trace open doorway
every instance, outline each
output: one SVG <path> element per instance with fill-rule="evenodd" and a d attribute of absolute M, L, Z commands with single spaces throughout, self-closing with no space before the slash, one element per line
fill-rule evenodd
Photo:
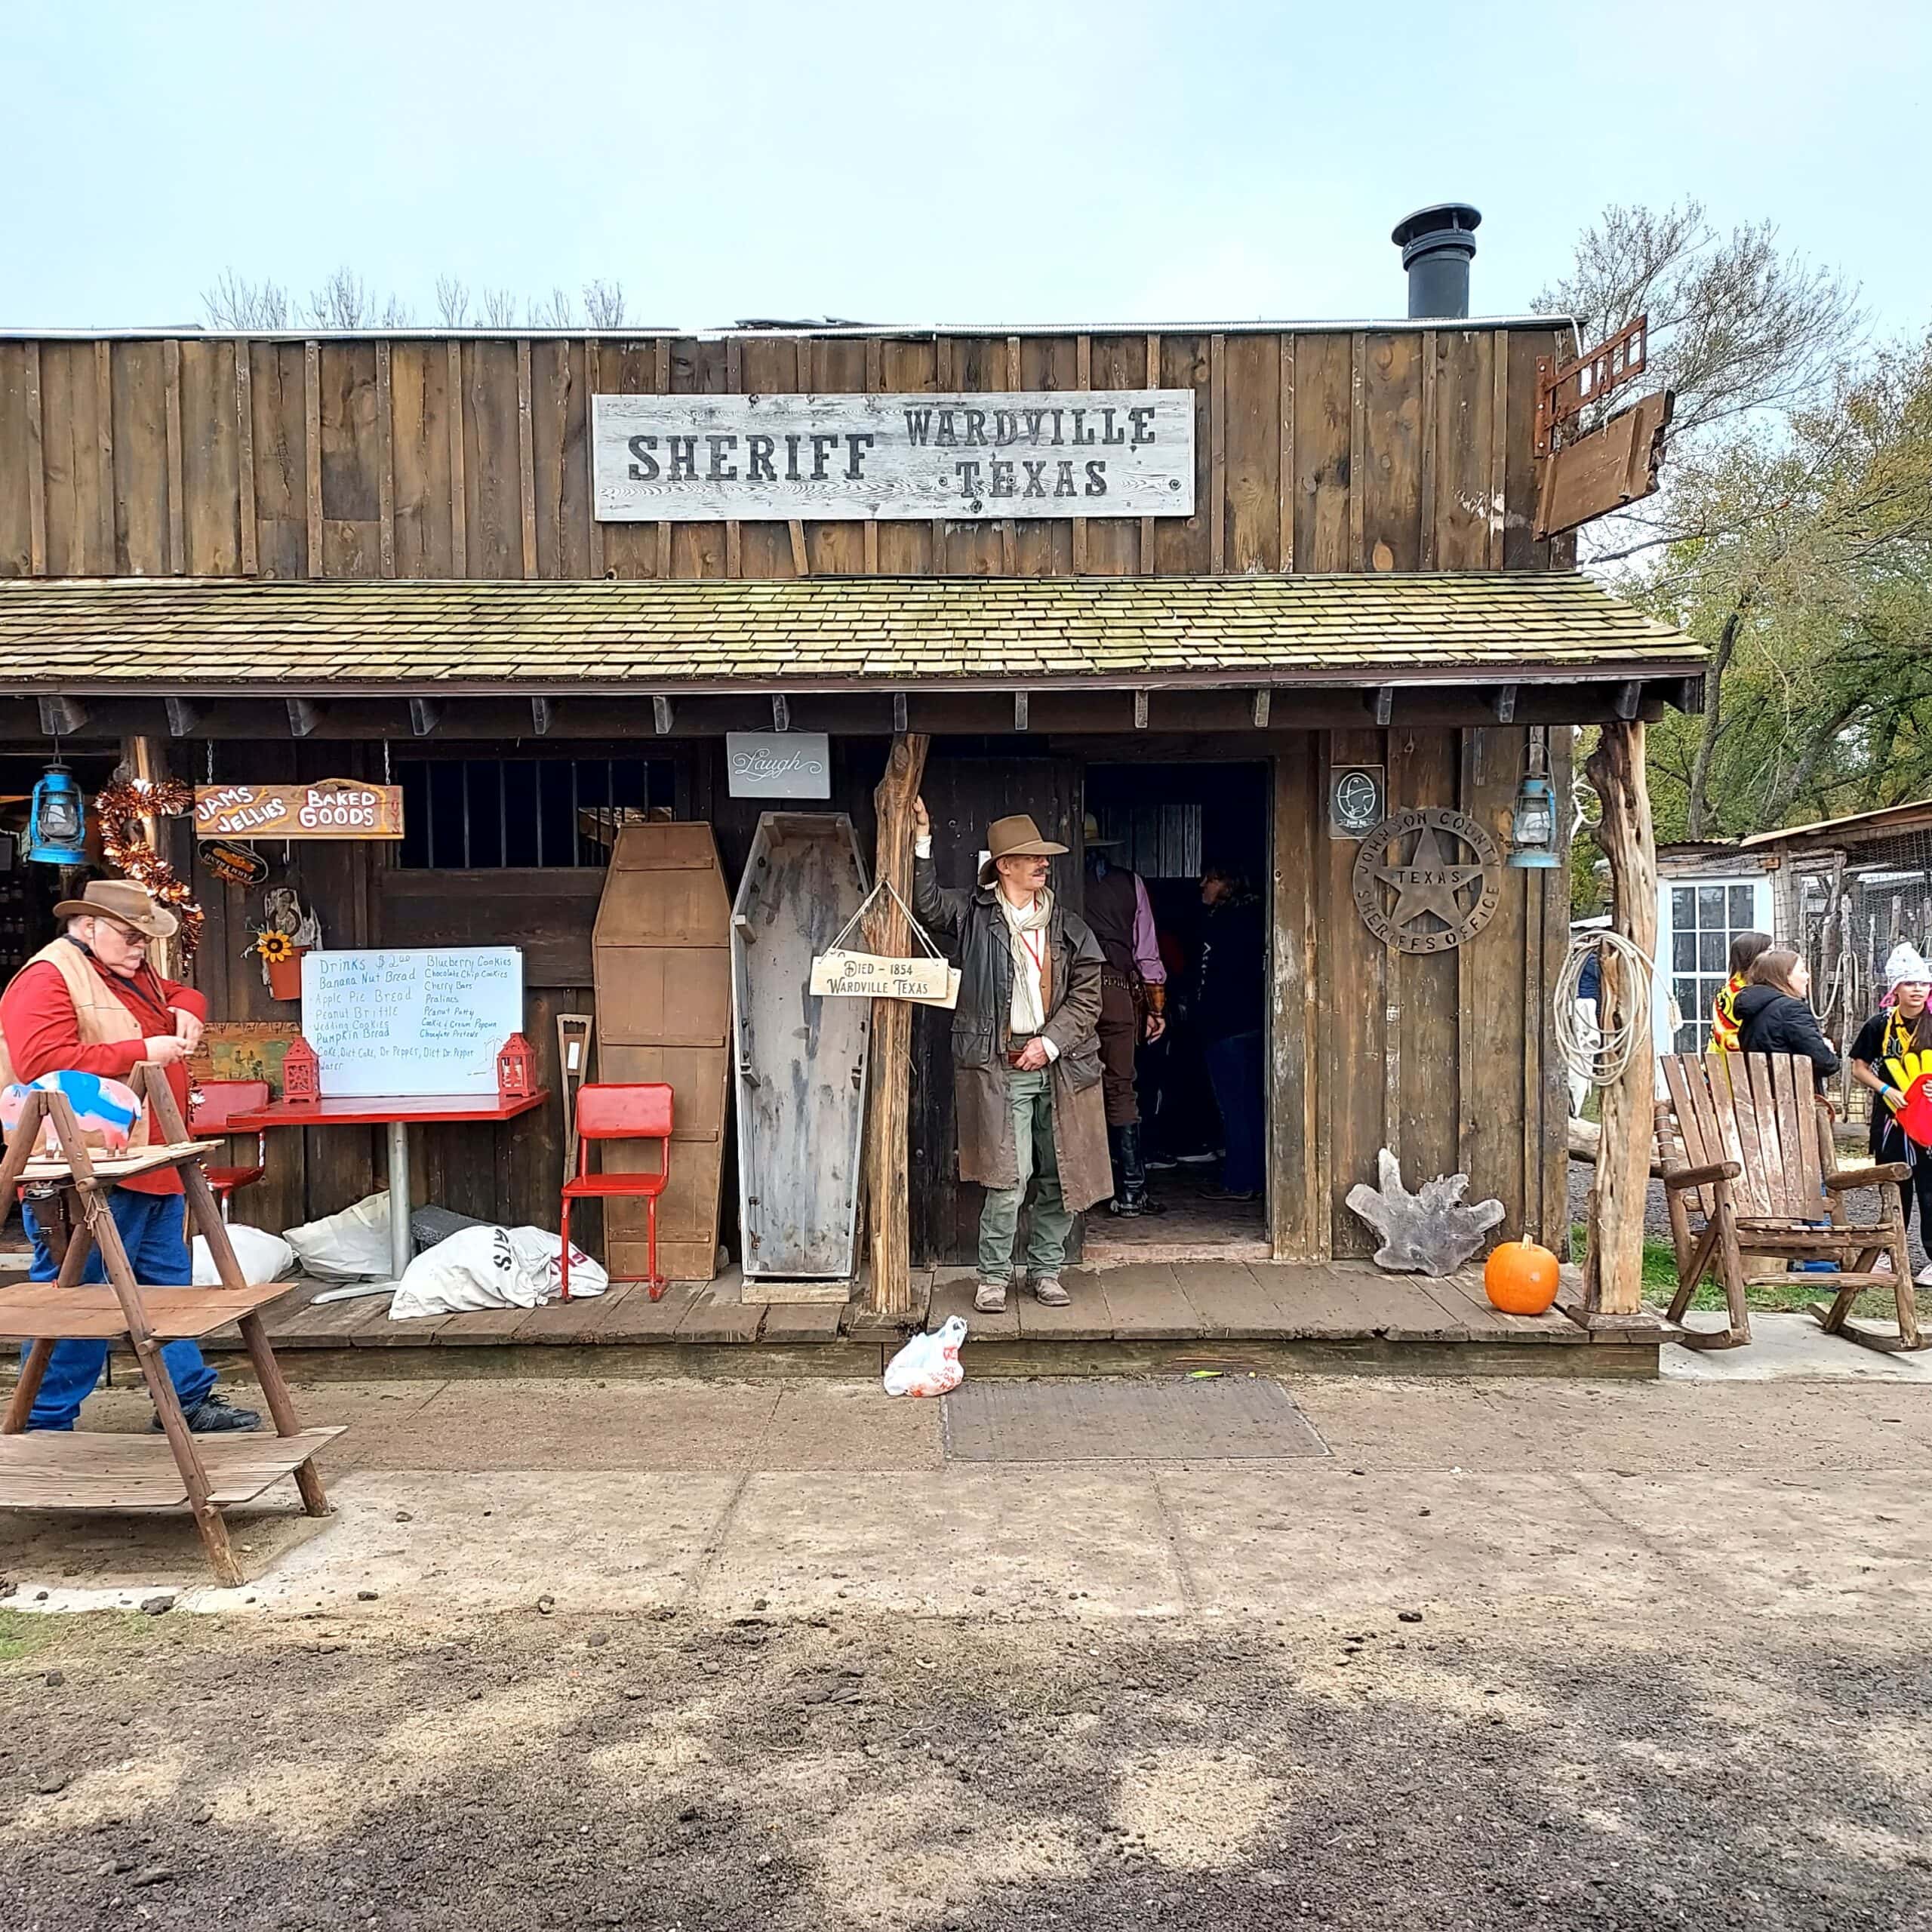
<path fill-rule="evenodd" d="M 1105 875 L 1124 868 L 1143 881 L 1166 986 L 1161 1037 L 1137 1048 L 1131 1103 L 1124 1103 L 1118 1054 L 1109 1112 L 1115 1171 L 1115 1201 L 1087 1217 L 1084 1255 L 1094 1262 L 1269 1257 L 1266 1175 L 1266 1018 L 1272 975 L 1269 954 L 1270 782 L 1265 762 L 1089 764 L 1084 771 L 1085 811 L 1091 818 L 1084 884 L 1090 906 L 1133 901 Z M 1145 1169 L 1145 1195 L 1155 1212 L 1118 1213 L 1114 1207 L 1134 1205 L 1136 1168 Z M 1120 1115 L 1138 1110 L 1137 1145 L 1121 1140 Z"/>

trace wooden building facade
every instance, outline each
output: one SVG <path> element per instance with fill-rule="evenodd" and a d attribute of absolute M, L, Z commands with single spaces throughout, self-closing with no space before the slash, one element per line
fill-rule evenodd
<path fill-rule="evenodd" d="M 197 783 L 387 777 L 406 785 L 416 819 L 405 843 L 266 847 L 336 946 L 512 943 L 524 948 L 529 1036 L 554 1082 L 554 1015 L 592 1011 L 591 930 L 603 876 L 577 833 L 586 807 L 646 808 L 713 824 L 728 870 L 742 866 L 762 803 L 731 795 L 723 734 L 787 729 L 830 734 L 830 810 L 849 811 L 870 854 L 875 792 L 896 737 L 929 740 L 924 784 L 946 883 L 965 882 L 992 817 L 1026 810 L 1075 851 L 1056 882 L 1074 894 L 1094 774 L 1251 768 L 1269 918 L 1268 1239 L 1278 1258 L 1365 1254 L 1373 1241 L 1343 1201 L 1387 1144 L 1412 1178 L 1460 1169 L 1506 1205 L 1508 1233 L 1564 1234 L 1564 1085 L 1546 1034 L 1568 918 L 1566 872 L 1499 869 L 1496 911 L 1468 944 L 1414 953 L 1377 937 L 1357 909 L 1355 840 L 1334 832 L 1334 774 L 1379 768 L 1389 811 L 1433 806 L 1469 814 L 1505 848 L 1534 734 L 1567 799 L 1573 726 L 1651 717 L 1687 697 L 1702 654 L 1574 575 L 1572 540 L 1534 537 L 1537 360 L 1571 352 L 1574 331 L 1542 317 L 1518 321 L 1078 331 L 743 330 L 709 335 L 10 337 L 0 344 L 0 764 L 23 779 L 48 754 L 129 754 Z M 1186 390 L 1194 407 L 1192 510 L 1186 515 L 737 520 L 604 521 L 594 513 L 592 396 L 955 394 Z M 417 1197 L 494 1218 L 555 1224 L 561 1124 L 554 1114 L 420 1135 Z M 951 1260 L 965 1250 L 977 1200 L 954 1176 L 946 1020 L 917 1016 L 908 1158 L 914 1258 Z M 272 1227 L 337 1209 L 381 1183 L 374 1134 L 281 1134 L 247 1215 Z M 285 1018 L 243 951 L 258 894 L 217 880 L 177 824 L 168 835 L 208 915 L 195 976 L 222 1019 Z M 568 797 L 568 837 L 543 843 L 549 804 Z"/>

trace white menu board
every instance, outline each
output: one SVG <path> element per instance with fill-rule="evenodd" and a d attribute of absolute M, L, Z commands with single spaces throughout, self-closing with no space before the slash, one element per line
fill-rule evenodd
<path fill-rule="evenodd" d="M 303 1033 L 320 1058 L 320 1091 L 325 1097 L 493 1094 L 497 1091 L 497 1056 L 509 1038 L 524 1028 L 522 966 L 518 948 L 312 950 L 303 958 Z"/>

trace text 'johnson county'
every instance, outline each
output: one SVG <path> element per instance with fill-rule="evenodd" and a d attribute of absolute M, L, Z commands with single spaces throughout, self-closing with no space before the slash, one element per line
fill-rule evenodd
<path fill-rule="evenodd" d="M 866 457 L 878 439 L 873 432 L 771 434 L 726 432 L 629 436 L 628 477 L 634 481 L 826 482 L 836 472 L 845 481 L 863 481 Z M 904 410 L 907 445 L 912 448 L 1056 449 L 1120 447 L 1137 448 L 1156 442 L 1152 407 L 1106 408 L 924 408 Z M 1106 458 L 957 458 L 951 466 L 961 499 L 1104 497 L 1108 491 Z"/>

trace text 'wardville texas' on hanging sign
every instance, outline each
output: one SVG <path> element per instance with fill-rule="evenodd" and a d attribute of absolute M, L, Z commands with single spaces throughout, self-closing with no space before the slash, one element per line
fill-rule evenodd
<path fill-rule="evenodd" d="M 306 784 L 205 786 L 195 787 L 195 829 L 201 839 L 400 839 L 403 835 L 402 788 L 331 778 Z"/>
<path fill-rule="evenodd" d="M 592 398 L 594 514 L 603 521 L 740 521 L 1186 516 L 1194 510 L 1194 392 L 1153 391 L 743 395 L 600 395 Z"/>

